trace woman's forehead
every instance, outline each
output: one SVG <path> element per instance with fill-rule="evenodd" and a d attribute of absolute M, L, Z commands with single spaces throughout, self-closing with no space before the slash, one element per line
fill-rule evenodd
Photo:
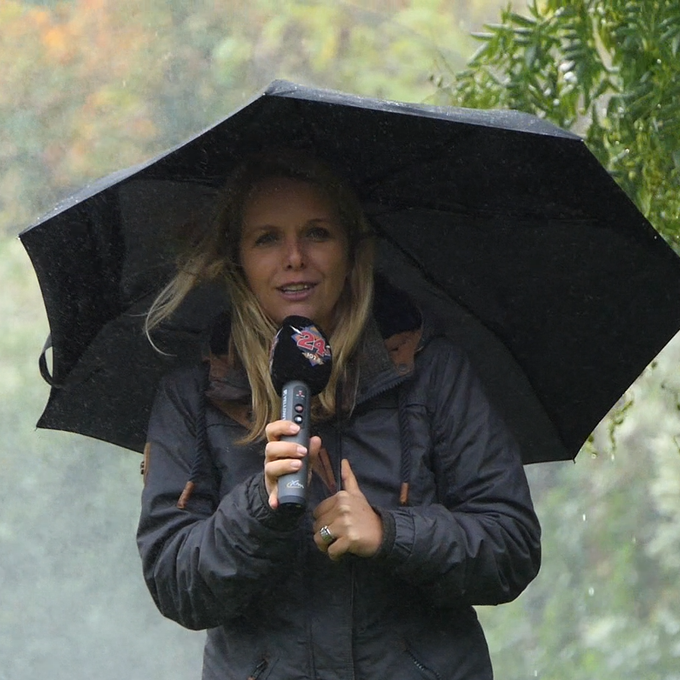
<path fill-rule="evenodd" d="M 316 215 L 320 218 L 338 217 L 338 207 L 326 190 L 315 184 L 301 179 L 282 177 L 273 177 L 259 181 L 253 185 L 244 203 L 243 216 L 244 223 L 248 223 L 253 219 L 270 214 L 281 213 L 288 216 L 292 213 Z"/>

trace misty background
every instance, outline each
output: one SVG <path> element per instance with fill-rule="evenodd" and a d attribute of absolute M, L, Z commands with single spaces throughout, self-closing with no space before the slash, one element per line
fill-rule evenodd
<path fill-rule="evenodd" d="M 49 330 L 36 277 L 16 235 L 59 201 L 89 181 L 146 159 L 202 130 L 251 98 L 276 77 L 365 95 L 439 104 L 437 77 L 462 69 L 477 47 L 469 33 L 496 19 L 506 0 L 377 0 L 350 2 L 326 0 L 195 0 L 90 0 L 32 1 L 0 0 L 0 500 L 0 680 L 85 679 L 176 680 L 200 677 L 203 633 L 186 631 L 158 614 L 144 585 L 134 539 L 141 491 L 140 455 L 76 435 L 34 429 L 50 391 L 38 373 L 37 360 Z M 574 462 L 534 465 L 527 470 L 544 532 L 544 566 L 538 578 L 514 604 L 480 609 L 499 680 L 680 679 L 680 596 L 677 585 L 680 562 L 680 373 L 680 342 L 673 342 L 622 398 Z"/>

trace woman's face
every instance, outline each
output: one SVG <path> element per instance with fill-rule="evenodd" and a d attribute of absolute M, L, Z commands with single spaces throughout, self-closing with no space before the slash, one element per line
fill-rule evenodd
<path fill-rule="evenodd" d="M 343 290 L 349 272 L 348 241 L 334 206 L 324 193 L 313 185 L 301 180 L 286 178 L 265 179 L 255 186 L 245 204 L 240 243 L 240 260 L 247 283 L 267 315 L 278 325 L 289 315 L 300 315 L 311 319 L 329 334 L 333 329 L 335 308 Z"/>

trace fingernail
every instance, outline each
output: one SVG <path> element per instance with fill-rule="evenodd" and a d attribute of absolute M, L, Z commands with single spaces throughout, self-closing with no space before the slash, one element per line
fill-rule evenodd
<path fill-rule="evenodd" d="M 298 469 L 302 466 L 302 462 L 298 460 L 293 460 L 295 461 L 292 461 L 291 465 L 294 469 Z"/>
<path fill-rule="evenodd" d="M 304 455 L 307 453 L 307 449 L 305 447 L 298 445 L 296 450 L 299 455 Z"/>

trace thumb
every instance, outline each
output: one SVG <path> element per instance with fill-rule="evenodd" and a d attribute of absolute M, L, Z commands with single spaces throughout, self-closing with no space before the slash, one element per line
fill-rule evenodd
<path fill-rule="evenodd" d="M 354 495 L 362 493 L 357 480 L 352 470 L 349 462 L 347 459 L 343 459 L 341 463 L 341 473 L 343 484 L 343 488 L 349 493 Z"/>

